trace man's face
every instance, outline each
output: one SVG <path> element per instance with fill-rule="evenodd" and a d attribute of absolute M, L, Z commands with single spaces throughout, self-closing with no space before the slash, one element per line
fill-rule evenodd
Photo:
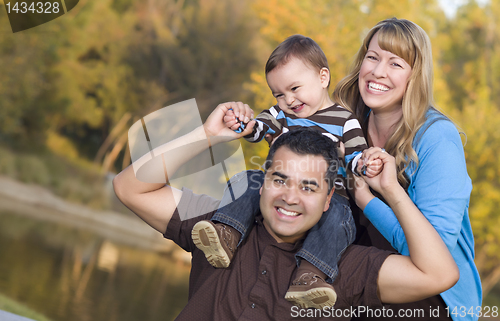
<path fill-rule="evenodd" d="M 316 224 L 327 209 L 333 192 L 328 193 L 328 185 L 325 179 L 328 164 L 321 155 L 298 155 L 286 147 L 280 147 L 275 153 L 271 167 L 267 170 L 261 191 L 260 207 L 264 220 L 264 225 L 269 233 L 279 242 L 293 243 L 305 236 L 306 232 Z"/>

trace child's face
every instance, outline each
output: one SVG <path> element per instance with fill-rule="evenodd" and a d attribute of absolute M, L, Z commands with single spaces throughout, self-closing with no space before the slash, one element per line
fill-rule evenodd
<path fill-rule="evenodd" d="M 323 68 L 319 71 L 308 64 L 305 63 L 300 59 L 293 57 L 287 63 L 274 69 L 266 75 L 268 84 L 281 109 L 286 113 L 295 115 L 301 118 L 305 118 L 314 114 L 319 110 L 329 107 L 333 104 L 328 94 L 329 72 L 327 68 Z"/>

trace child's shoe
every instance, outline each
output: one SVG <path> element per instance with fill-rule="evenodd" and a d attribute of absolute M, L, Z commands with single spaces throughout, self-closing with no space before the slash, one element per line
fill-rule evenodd
<path fill-rule="evenodd" d="M 204 220 L 195 224 L 192 230 L 192 239 L 197 248 L 203 251 L 209 263 L 216 268 L 227 268 L 230 264 L 239 241 L 240 235 L 238 231 L 231 227 L 221 223 L 215 224 L 208 220 Z"/>
<path fill-rule="evenodd" d="M 337 297 L 336 293 L 332 285 L 328 284 L 322 277 L 313 272 L 303 272 L 298 278 L 293 281 L 286 294 L 285 299 L 302 308 L 313 308 L 322 309 L 325 307 L 333 307 L 336 301 Z"/>

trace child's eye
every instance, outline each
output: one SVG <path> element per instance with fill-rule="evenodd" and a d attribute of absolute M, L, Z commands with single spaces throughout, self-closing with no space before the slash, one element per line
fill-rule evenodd
<path fill-rule="evenodd" d="M 300 86 L 295 86 L 297 87 L 292 87 L 292 91 L 296 91 L 299 87 Z"/>
<path fill-rule="evenodd" d="M 278 99 L 283 97 L 283 94 L 279 94 L 275 95 L 275 98 Z"/>

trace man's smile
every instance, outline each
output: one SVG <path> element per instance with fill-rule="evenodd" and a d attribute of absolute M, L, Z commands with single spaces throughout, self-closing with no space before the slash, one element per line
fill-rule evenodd
<path fill-rule="evenodd" d="M 281 207 L 275 207 L 277 212 L 286 216 L 294 217 L 300 215 L 301 213 L 293 211 L 287 210 Z"/>

